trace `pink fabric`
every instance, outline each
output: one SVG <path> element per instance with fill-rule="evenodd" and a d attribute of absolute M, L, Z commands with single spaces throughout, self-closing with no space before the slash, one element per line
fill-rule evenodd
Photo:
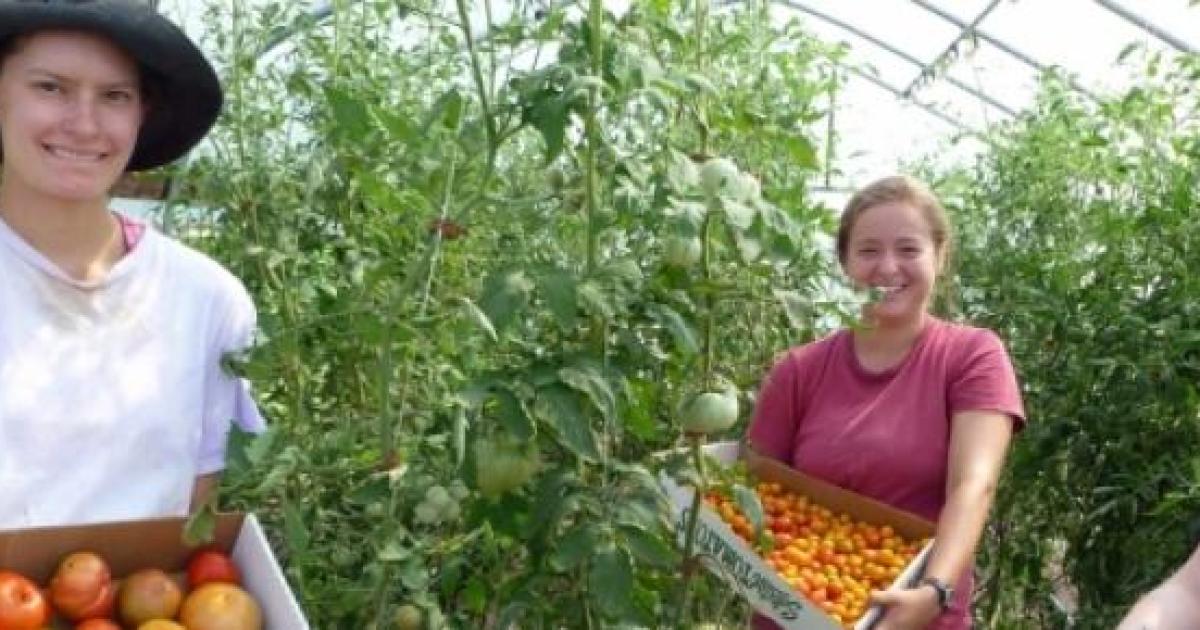
<path fill-rule="evenodd" d="M 135 247 L 142 237 L 146 228 L 145 224 L 142 222 L 119 213 L 114 213 L 121 226 L 125 247 L 127 252 L 131 252 Z"/>
<path fill-rule="evenodd" d="M 951 418 L 956 411 L 993 410 L 1012 416 L 1017 431 L 1024 426 L 1024 411 L 1014 369 L 1000 339 L 989 330 L 953 324 L 931 317 L 909 354 L 898 366 L 880 374 L 863 369 L 854 352 L 852 334 L 845 330 L 788 352 L 771 371 L 759 395 L 748 437 L 757 450 L 824 480 L 936 522 L 945 500 Z M 930 627 L 940 630 L 957 630 L 971 627 L 968 603 L 973 584 L 969 570 L 956 584 L 957 594 L 952 609 Z M 776 628 L 769 620 L 755 620 L 755 628 Z"/>

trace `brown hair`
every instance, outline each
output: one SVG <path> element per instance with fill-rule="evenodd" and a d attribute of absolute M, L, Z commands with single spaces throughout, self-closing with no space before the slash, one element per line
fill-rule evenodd
<path fill-rule="evenodd" d="M 911 204 L 921 212 L 928 224 L 935 249 L 943 264 L 943 268 L 948 267 L 952 246 L 950 224 L 944 207 L 927 185 L 913 177 L 902 175 L 895 175 L 879 179 L 856 192 L 847 203 L 841 215 L 836 242 L 838 258 L 844 265 L 852 230 L 858 219 L 865 211 L 882 204 L 899 202 Z"/>

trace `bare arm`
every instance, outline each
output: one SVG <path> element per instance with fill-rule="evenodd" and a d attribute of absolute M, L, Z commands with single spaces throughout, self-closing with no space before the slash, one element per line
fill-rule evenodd
<path fill-rule="evenodd" d="M 1175 573 L 1156 588 L 1142 596 L 1128 613 L 1117 630 L 1187 630 L 1195 627 L 1200 619 L 1200 546 L 1198 546 L 1184 565 Z"/>
<path fill-rule="evenodd" d="M 953 433 L 950 444 L 946 502 L 937 526 L 936 543 L 925 573 L 952 584 L 970 567 L 993 501 L 995 491 L 1012 436 L 1012 419 L 1001 413 L 989 411 L 963 411 L 953 417 Z"/>
<path fill-rule="evenodd" d="M 935 544 L 925 571 L 926 576 L 937 578 L 958 588 L 964 585 L 955 583 L 971 564 L 988 515 L 1012 436 L 1013 422 L 1009 416 L 995 411 L 964 411 L 954 414 L 948 458 L 947 498 L 936 529 Z M 940 613 L 933 588 L 927 587 L 890 591 L 874 599 L 888 607 L 888 612 L 879 628 L 886 630 L 923 628 Z"/>
<path fill-rule="evenodd" d="M 220 473 L 212 473 L 210 474 L 198 476 L 194 482 L 189 511 L 190 513 L 194 513 L 202 506 L 213 496 L 220 478 Z"/>

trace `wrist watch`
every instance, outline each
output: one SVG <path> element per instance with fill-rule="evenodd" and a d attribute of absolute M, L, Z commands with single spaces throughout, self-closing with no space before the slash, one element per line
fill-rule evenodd
<path fill-rule="evenodd" d="M 919 584 L 931 586 L 937 595 L 938 603 L 942 612 L 946 612 L 949 608 L 954 596 L 954 590 L 952 586 L 941 580 L 935 577 L 928 576 L 921 579 Z"/>

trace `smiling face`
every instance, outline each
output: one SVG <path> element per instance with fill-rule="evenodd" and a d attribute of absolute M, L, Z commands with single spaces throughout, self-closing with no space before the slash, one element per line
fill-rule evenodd
<path fill-rule="evenodd" d="M 79 31 L 42 31 L 23 38 L 0 63 L 0 140 L 3 150 L 3 186 L 25 194 L 69 203 L 104 202 L 110 189 L 124 171 L 134 149 L 144 114 L 138 70 L 132 59 L 107 38 Z"/>
<path fill-rule="evenodd" d="M 882 289 L 882 297 L 869 307 L 868 314 L 876 325 L 884 327 L 902 326 L 919 322 L 928 310 L 936 280 L 945 265 L 948 254 L 948 228 L 944 212 L 932 193 L 917 181 L 901 177 L 885 178 L 869 186 L 851 200 L 844 215 L 838 237 L 838 252 L 844 271 L 856 287 Z"/>

